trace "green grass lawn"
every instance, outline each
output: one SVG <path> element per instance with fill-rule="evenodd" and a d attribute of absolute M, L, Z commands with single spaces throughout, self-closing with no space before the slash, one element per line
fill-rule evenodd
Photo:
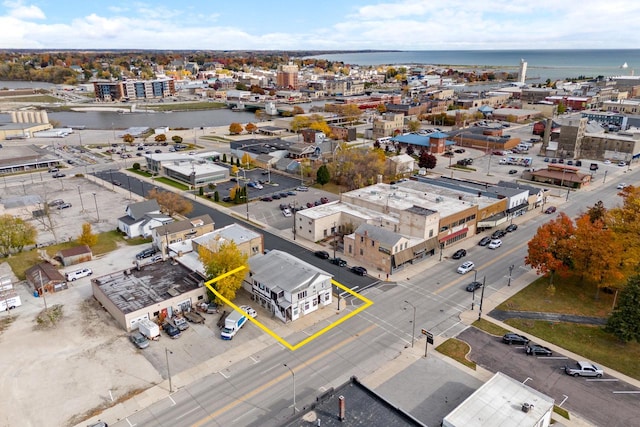
<path fill-rule="evenodd" d="M 189 190 L 189 186 L 186 185 L 165 177 L 159 177 L 155 179 L 157 181 L 173 187 L 180 190 L 185 191 Z"/>
<path fill-rule="evenodd" d="M 583 283 L 579 277 L 560 278 L 557 274 L 554 280 L 555 292 L 551 295 L 548 291 L 548 277 L 540 277 L 514 296 L 502 303 L 497 308 L 501 310 L 530 311 L 549 312 L 598 317 L 607 317 L 612 309 L 613 295 L 599 292 L 599 298 L 595 300 L 596 286 Z"/>
<path fill-rule="evenodd" d="M 124 239 L 120 233 L 116 230 L 98 234 L 98 240 L 92 251 L 95 256 L 110 252 L 114 250 L 120 245 L 126 244 L 129 245 L 135 245 L 149 243 L 152 239 L 146 238 Z M 8 262 L 12 270 L 19 280 L 25 280 L 25 270 L 42 261 L 41 260 L 37 250 L 32 250 L 23 252 L 1 260 L 0 262 Z M 44 249 L 50 257 L 54 257 L 59 250 L 66 249 L 76 246 L 77 242 L 73 241 L 50 246 Z"/>
<path fill-rule="evenodd" d="M 473 362 L 467 359 L 466 356 L 470 351 L 470 346 L 465 342 L 454 338 L 450 338 L 435 349 L 439 352 L 446 355 L 468 367 L 475 370 L 477 365 Z"/>
<path fill-rule="evenodd" d="M 497 336 L 501 336 L 511 331 L 509 331 L 491 322 L 484 319 L 481 319 L 474 322 L 473 326 L 490 334 Z"/>
<path fill-rule="evenodd" d="M 605 332 L 602 327 L 561 322 L 553 322 L 522 319 L 509 319 L 505 323 L 523 331 L 581 355 L 585 358 L 601 364 L 634 378 L 640 380 L 640 343 L 634 342 L 624 344 L 612 335 Z"/>

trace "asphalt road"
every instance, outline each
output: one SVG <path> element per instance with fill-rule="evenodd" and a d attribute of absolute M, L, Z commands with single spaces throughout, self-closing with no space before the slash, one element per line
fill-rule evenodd
<path fill-rule="evenodd" d="M 605 374 L 602 379 L 572 377 L 565 374 L 562 368 L 567 365 L 574 365 L 575 361 L 557 353 L 550 357 L 535 357 L 525 355 L 523 346 L 509 345 L 503 344 L 500 337 L 495 337 L 475 328 L 468 328 L 457 337 L 471 345 L 470 359 L 492 372 L 500 371 L 519 381 L 526 381 L 526 384 L 554 398 L 557 404 L 562 403 L 562 407 L 572 412 L 579 413 L 582 417 L 599 426 L 621 427 L 640 425 L 640 413 L 638 409 L 640 402 L 640 390 L 624 382 Z"/>

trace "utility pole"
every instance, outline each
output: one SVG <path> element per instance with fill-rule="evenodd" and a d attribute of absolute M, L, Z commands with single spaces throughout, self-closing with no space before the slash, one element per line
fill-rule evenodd
<path fill-rule="evenodd" d="M 478 320 L 481 320 L 482 310 L 483 302 L 484 292 L 486 281 L 486 275 L 483 279 L 483 283 L 482 288 L 480 301 L 479 310 Z"/>
<path fill-rule="evenodd" d="M 510 286 L 511 282 L 512 274 L 513 268 L 514 270 L 514 266 L 513 264 L 509 266 L 509 273 L 508 282 L 508 286 Z"/>
<path fill-rule="evenodd" d="M 168 355 L 173 353 L 172 351 L 165 347 L 165 351 L 167 370 L 169 383 L 170 393 L 172 393 L 172 381 L 169 363 L 169 360 Z"/>

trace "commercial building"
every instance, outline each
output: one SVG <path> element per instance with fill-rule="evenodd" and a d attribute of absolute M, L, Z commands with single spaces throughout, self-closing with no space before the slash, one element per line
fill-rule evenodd
<path fill-rule="evenodd" d="M 193 187 L 200 187 L 212 183 L 229 180 L 229 169 L 225 167 L 217 165 L 214 161 L 220 158 L 220 153 L 216 152 L 200 152 L 191 154 L 175 153 L 158 153 L 144 154 L 146 161 L 148 170 L 184 183 Z"/>
<path fill-rule="evenodd" d="M 508 427 L 546 427 L 550 426 L 554 403 L 554 399 L 502 373 L 498 372 L 490 379 L 443 419 L 442 427 L 491 427 L 495 426 Z"/>
<path fill-rule="evenodd" d="M 180 265 L 162 261 L 142 265 L 138 264 L 138 267 L 116 272 L 92 279 L 91 283 L 93 295 L 106 311 L 110 313 L 119 325 L 128 332 L 137 328 L 137 323 L 142 319 L 158 320 L 173 316 L 174 311 L 188 311 L 198 303 L 206 301 L 206 289 L 203 285 L 205 278 Z"/>
<path fill-rule="evenodd" d="M 31 172 L 39 170 L 46 172 L 51 167 L 59 166 L 60 162 L 60 158 L 55 154 L 55 148 L 53 152 L 39 147 L 35 145 L 30 144 L 22 146 L 5 146 L 2 150 L 2 156 L 0 156 L 0 175 L 7 174 L 25 172 Z"/>
<path fill-rule="evenodd" d="M 376 140 L 380 138 L 389 137 L 402 132 L 404 125 L 404 114 L 392 113 L 385 113 L 382 119 L 378 119 L 374 120 L 373 125 L 373 134 L 372 138 Z"/>
<path fill-rule="evenodd" d="M 294 64 L 290 63 L 286 65 L 279 65 L 278 67 L 276 79 L 277 79 L 277 88 L 294 89 L 298 89 L 298 66 Z"/>
<path fill-rule="evenodd" d="M 151 231 L 153 246 L 159 249 L 163 255 L 168 255 L 168 246 L 172 244 L 189 240 L 214 231 L 214 222 L 208 214 L 203 215 L 188 219 L 177 221 L 153 228 Z"/>
<path fill-rule="evenodd" d="M 96 100 L 101 101 L 111 101 L 134 100 L 156 98 L 164 98 L 169 96 L 173 96 L 176 92 L 174 79 L 165 77 L 152 80 L 137 80 L 111 81 L 98 81 L 94 82 L 94 89 Z"/>
<path fill-rule="evenodd" d="M 268 310 L 276 317 L 285 323 L 296 320 L 332 303 L 332 287 L 331 283 L 332 275 L 285 252 L 273 249 L 266 254 L 248 259 L 250 271 L 245 278 L 244 287 L 261 306 Z"/>

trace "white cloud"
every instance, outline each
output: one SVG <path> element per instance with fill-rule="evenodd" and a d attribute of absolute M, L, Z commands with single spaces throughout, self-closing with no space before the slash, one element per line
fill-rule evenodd
<path fill-rule="evenodd" d="M 12 17 L 12 18 L 29 20 L 36 19 L 45 19 L 46 17 L 43 11 L 39 7 L 31 5 L 24 5 L 22 1 L 6 1 L 2 3 L 8 10 L 8 16 Z"/>

